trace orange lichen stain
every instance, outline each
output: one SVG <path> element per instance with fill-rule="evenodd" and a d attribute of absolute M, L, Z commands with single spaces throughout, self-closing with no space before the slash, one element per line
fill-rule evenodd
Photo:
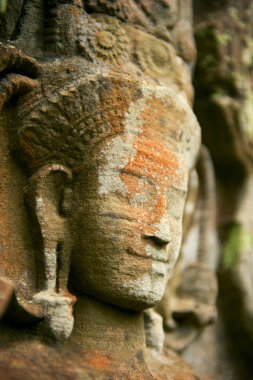
<path fill-rule="evenodd" d="M 103 121 L 109 122 L 111 134 L 113 135 L 124 132 L 124 128 L 125 114 L 128 110 L 130 104 L 132 100 L 132 95 L 136 90 L 136 86 L 133 82 L 120 80 L 119 78 L 110 78 L 107 85 L 109 89 L 106 89 L 106 84 L 104 91 L 101 91 L 100 96 L 101 107 L 103 107 Z M 108 103 L 108 99 L 110 99 L 109 105 Z"/>
<path fill-rule="evenodd" d="M 67 289 L 66 288 L 63 292 L 64 296 L 65 297 L 69 299 L 70 300 L 70 304 L 68 306 L 69 309 L 72 315 L 73 315 L 74 310 L 73 310 L 77 299 L 76 296 L 70 293 L 69 293 Z"/>
<path fill-rule="evenodd" d="M 127 197 L 131 196 L 131 195 L 139 193 L 141 191 L 140 182 L 140 178 L 136 176 L 132 175 L 128 175 L 127 169 L 126 171 L 122 171 L 122 172 L 120 175 L 121 180 L 122 180 L 126 187 L 128 192 Z"/>
<path fill-rule="evenodd" d="M 70 292 L 66 289 L 64 289 L 63 292 L 64 297 L 66 297 L 70 298 L 72 303 L 75 303 L 77 298 L 73 294 L 69 293 Z"/>
<path fill-rule="evenodd" d="M 127 169 L 130 171 L 136 171 L 144 176 L 148 176 L 153 179 L 159 182 L 163 182 L 168 185 L 172 185 L 172 179 L 176 174 L 178 167 L 178 161 L 176 155 L 172 152 L 164 147 L 165 146 L 158 141 L 145 136 L 146 135 L 140 135 L 138 139 L 133 142 L 133 146 L 137 152 L 133 161 L 129 163 Z"/>
<path fill-rule="evenodd" d="M 152 184 L 156 189 L 155 199 L 153 201 L 157 204 L 153 208 L 157 216 L 152 218 L 153 222 L 158 222 L 160 218 L 164 213 L 166 209 L 166 189 L 172 186 L 175 178 L 178 174 L 177 173 L 179 166 L 177 155 L 167 149 L 159 142 L 148 138 L 144 135 L 139 135 L 136 140 L 132 144 L 136 151 L 134 158 L 130 159 L 124 170 L 121 174 L 121 178 L 128 192 L 127 196 L 130 200 L 135 196 L 145 190 L 145 184 L 142 184 L 142 178 L 146 182 Z"/>
<path fill-rule="evenodd" d="M 85 360 L 88 366 L 92 367 L 91 368 L 102 372 L 103 371 L 108 371 L 111 367 L 112 364 L 110 359 L 108 355 L 105 355 L 101 353 L 97 352 L 92 352 L 94 353 L 88 353 L 85 358 Z"/>

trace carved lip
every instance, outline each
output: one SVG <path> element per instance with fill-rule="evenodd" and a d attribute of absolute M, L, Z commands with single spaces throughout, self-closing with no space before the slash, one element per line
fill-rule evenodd
<path fill-rule="evenodd" d="M 165 255 L 161 256 L 161 254 L 159 255 L 145 254 L 147 255 L 140 254 L 137 252 L 132 248 L 127 248 L 127 250 L 126 250 L 129 255 L 143 258 L 144 259 L 151 259 L 155 261 L 165 263 L 163 264 L 168 264 L 170 261 L 168 257 L 167 256 L 167 252 L 165 257 Z"/>
<path fill-rule="evenodd" d="M 145 257 L 150 258 L 155 261 L 160 262 L 167 264 L 169 263 L 169 259 L 164 257 L 149 255 Z"/>
<path fill-rule="evenodd" d="M 168 258 L 160 257 L 154 256 L 156 257 L 152 256 L 147 256 L 147 258 L 150 258 L 155 261 L 161 262 L 167 264 L 169 263 L 169 259 Z"/>

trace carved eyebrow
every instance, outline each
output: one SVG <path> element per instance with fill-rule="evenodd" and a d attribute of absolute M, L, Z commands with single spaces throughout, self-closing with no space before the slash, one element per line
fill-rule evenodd
<path fill-rule="evenodd" d="M 123 213 L 115 212 L 101 212 L 97 213 L 98 215 L 108 217 L 114 219 L 122 219 L 126 220 L 130 222 L 136 222 L 136 220 L 132 217 L 130 217 Z"/>
<path fill-rule="evenodd" d="M 174 186 L 171 186 L 167 191 L 167 196 L 168 196 L 172 194 L 178 196 L 178 195 L 185 196 L 187 194 L 188 190 L 189 189 L 181 189 Z"/>
<path fill-rule="evenodd" d="M 125 174 L 131 175 L 136 177 L 140 179 L 142 179 L 144 176 L 146 180 L 152 184 L 153 184 L 153 181 L 149 175 L 148 177 L 148 170 L 143 173 L 143 168 L 142 171 L 138 171 L 133 169 L 123 168 L 121 170 L 120 168 L 120 173 Z M 144 165 L 144 169 L 145 171 L 145 167 Z"/>

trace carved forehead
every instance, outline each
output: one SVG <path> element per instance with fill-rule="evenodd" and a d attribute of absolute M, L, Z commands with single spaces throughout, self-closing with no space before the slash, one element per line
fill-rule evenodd
<path fill-rule="evenodd" d="M 155 140 L 160 140 L 170 149 L 181 154 L 185 157 L 188 167 L 193 167 L 200 145 L 200 127 L 194 114 L 183 96 L 178 95 L 173 91 L 164 86 L 150 86 L 144 83 L 141 87 L 142 97 L 129 107 L 128 114 L 126 121 L 132 117 L 134 123 L 141 126 L 142 131 L 147 130 L 149 138 Z"/>
<path fill-rule="evenodd" d="M 48 83 L 34 93 L 18 109 L 19 127 L 19 134 L 24 146 L 31 151 L 31 144 L 33 151 L 41 151 L 41 145 L 48 145 L 44 148 L 55 150 L 60 141 L 61 149 L 71 150 L 71 144 L 79 144 L 82 150 L 89 149 L 94 143 L 116 134 L 137 134 L 145 130 L 151 131 L 150 138 L 163 140 L 167 146 L 184 155 L 189 166 L 192 167 L 199 145 L 200 135 L 198 123 L 189 106 L 185 100 L 163 86 L 153 86 L 126 78 L 120 78 L 116 76 L 89 77 L 71 81 L 63 87 L 54 88 Z"/>

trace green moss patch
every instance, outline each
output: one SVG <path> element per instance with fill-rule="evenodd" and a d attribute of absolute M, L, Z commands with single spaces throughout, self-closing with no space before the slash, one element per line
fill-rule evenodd
<path fill-rule="evenodd" d="M 250 250 L 253 248 L 253 234 L 247 231 L 240 225 L 234 225 L 229 231 L 227 240 L 224 245 L 223 249 L 222 262 L 223 266 L 228 269 L 232 269 L 236 265 L 238 257 L 240 256 L 240 252 Z"/>

